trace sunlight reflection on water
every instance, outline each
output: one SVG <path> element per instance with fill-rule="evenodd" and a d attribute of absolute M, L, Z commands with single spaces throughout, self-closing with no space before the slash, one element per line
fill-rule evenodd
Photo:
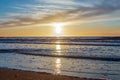
<path fill-rule="evenodd" d="M 61 55 L 61 48 L 62 50 L 60 43 L 60 41 L 55 42 L 58 44 L 55 45 L 55 49 L 57 54 L 55 55 Z"/>
<path fill-rule="evenodd" d="M 59 56 L 61 53 L 61 45 L 57 44 L 56 47 L 56 51 Z"/>
<path fill-rule="evenodd" d="M 60 58 L 56 58 L 55 63 L 55 69 L 54 70 L 56 75 L 61 73 L 61 59 Z M 59 44 L 56 45 L 56 49 L 57 55 L 61 55 L 61 44 L 60 46 L 59 42 L 56 42 Z"/>

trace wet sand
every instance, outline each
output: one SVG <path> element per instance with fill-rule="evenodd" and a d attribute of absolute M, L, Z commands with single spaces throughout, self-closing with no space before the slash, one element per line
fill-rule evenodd
<path fill-rule="evenodd" d="M 67 76 L 55 75 L 47 73 L 39 72 L 25 71 L 24 70 L 10 69 L 0 68 L 0 80 L 107 80 L 105 79 L 91 79 L 85 78 L 73 77 Z"/>

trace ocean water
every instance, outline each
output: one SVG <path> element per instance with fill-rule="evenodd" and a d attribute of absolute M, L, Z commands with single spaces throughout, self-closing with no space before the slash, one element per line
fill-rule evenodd
<path fill-rule="evenodd" d="M 0 67 L 16 69 L 29 70 L 29 71 L 44 72 L 51 73 L 57 75 L 64 75 L 81 77 L 96 78 L 106 78 L 112 80 L 119 80 L 120 78 L 120 37 L 1 37 L 0 40 Z"/>

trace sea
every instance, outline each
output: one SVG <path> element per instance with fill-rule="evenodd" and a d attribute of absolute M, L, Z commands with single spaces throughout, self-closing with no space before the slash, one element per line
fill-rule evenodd
<path fill-rule="evenodd" d="M 62 75 L 78 77 L 97 78 L 99 79 L 103 78 L 111 80 L 120 80 L 120 38 L 119 36 L 111 37 L 99 37 L 95 36 L 97 37 L 0 37 L 0 68 L 18 69 L 22 70 L 40 72 L 44 72 L 51 73 L 55 75 Z"/>

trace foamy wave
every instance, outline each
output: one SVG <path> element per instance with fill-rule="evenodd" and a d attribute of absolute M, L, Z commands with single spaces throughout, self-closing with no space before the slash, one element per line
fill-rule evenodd
<path fill-rule="evenodd" d="M 66 55 L 62 54 L 63 55 L 54 54 L 50 54 L 46 53 L 49 52 L 53 53 L 51 50 L 47 49 L 2 49 L 1 48 L 0 53 L 8 53 L 8 52 L 10 53 L 14 53 L 26 55 L 40 56 L 53 57 L 69 58 L 82 59 L 98 60 L 105 61 L 120 61 L 120 57 L 116 57 L 112 56 L 113 57 L 107 56 L 102 56 L 96 55 L 98 56 L 84 55 L 69 55 L 71 54 Z"/>

